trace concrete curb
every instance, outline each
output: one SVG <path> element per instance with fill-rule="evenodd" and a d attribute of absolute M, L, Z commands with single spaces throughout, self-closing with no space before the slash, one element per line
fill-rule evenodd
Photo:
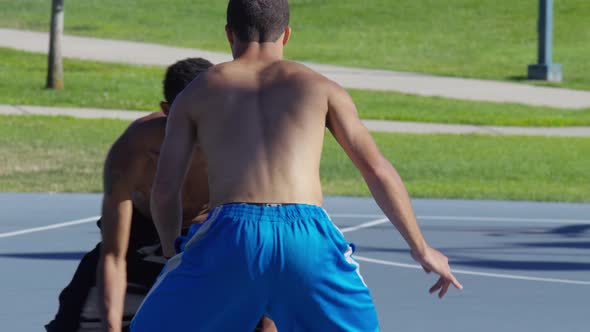
<path fill-rule="evenodd" d="M 427 134 L 445 134 L 466 135 L 470 134 L 489 135 L 508 135 L 541 136 L 580 137 L 590 137 L 590 127 L 523 127 L 501 126 L 484 126 L 430 123 L 408 122 L 376 120 L 362 120 L 370 131 L 377 132 L 402 133 Z M 55 107 L 14 105 L 6 105 L 0 104 L 0 115 L 33 115 L 56 116 L 68 116 L 80 118 L 105 118 L 127 120 L 131 121 L 148 114 L 150 112 L 119 110 L 114 110 L 83 108 Z"/>
<path fill-rule="evenodd" d="M 347 88 L 387 91 L 393 91 L 424 96 L 435 96 L 465 100 L 512 103 L 570 109 L 590 108 L 590 91 L 585 91 L 546 87 L 541 87 L 515 83 L 484 80 L 424 75 L 420 74 L 382 70 L 374 70 L 307 63 L 305 64 Z M 154 65 L 168 65 L 180 59 L 190 57 L 204 57 L 215 63 L 231 60 L 229 53 L 213 52 L 195 49 L 173 47 L 155 44 L 72 36 L 65 35 L 63 41 L 63 55 L 67 57 L 108 62 Z M 6 47 L 34 52 L 46 53 L 48 48 L 48 33 L 0 28 L 0 47 Z"/>

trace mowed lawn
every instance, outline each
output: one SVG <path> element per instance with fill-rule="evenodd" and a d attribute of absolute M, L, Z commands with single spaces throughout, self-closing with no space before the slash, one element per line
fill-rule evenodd
<path fill-rule="evenodd" d="M 410 71 L 446 75 L 495 79 L 522 80 L 526 75 L 526 65 L 536 62 L 538 0 L 452 0 L 444 1 L 422 0 L 373 0 L 369 1 L 347 0 L 291 0 L 293 36 L 286 53 L 289 58 L 345 65 Z M 154 42 L 172 45 L 228 51 L 224 33 L 226 1 L 194 0 L 85 0 L 65 2 L 65 31 L 70 34 Z M 590 2 L 586 0 L 555 0 L 555 61 L 563 64 L 565 81 L 562 86 L 590 89 L 590 49 L 587 45 L 590 41 Z M 51 0 L 0 0 L 0 26 L 48 31 Z"/>
<path fill-rule="evenodd" d="M 557 138 L 387 134 L 373 134 L 385 155 L 399 170 L 413 197 L 499 199 L 590 202 L 590 180 L 588 151 L 590 151 L 590 138 Z M 48 192 L 100 192 L 102 164 L 109 146 L 129 123 L 121 120 L 88 120 L 59 117 L 20 116 L 0 116 L 0 191 Z M 368 190 L 359 174 L 332 138 L 327 134 L 321 168 L 321 173 L 325 193 L 329 195 L 368 195 Z"/>
<path fill-rule="evenodd" d="M 158 104 L 162 97 L 162 83 L 165 67 L 124 65 L 75 60 L 65 60 L 65 88 L 62 92 L 44 89 L 47 66 L 46 56 L 42 55 L 0 48 L 0 103 L 18 105 L 43 105 L 141 110 L 157 110 Z M 371 119 L 487 125 L 537 126 L 575 126 L 590 125 L 590 109 L 580 110 L 567 110 L 511 104 L 477 102 L 431 97 L 420 97 L 398 93 L 354 90 L 350 92 L 356 103 L 361 117 Z"/>

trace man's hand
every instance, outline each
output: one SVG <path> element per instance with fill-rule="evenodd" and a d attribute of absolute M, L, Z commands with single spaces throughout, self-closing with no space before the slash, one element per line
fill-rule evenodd
<path fill-rule="evenodd" d="M 457 289 L 463 289 L 463 287 L 453 275 L 450 268 L 447 257 L 437 250 L 427 245 L 423 254 L 419 254 L 413 251 L 411 252 L 412 258 L 422 265 L 423 268 L 426 273 L 436 272 L 440 276 L 439 280 L 430 288 L 429 293 L 434 293 L 440 290 L 438 296 L 441 299 L 447 292 L 452 283 Z"/>

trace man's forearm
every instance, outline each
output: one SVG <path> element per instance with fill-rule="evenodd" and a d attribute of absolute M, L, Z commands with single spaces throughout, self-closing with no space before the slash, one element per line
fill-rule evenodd
<path fill-rule="evenodd" d="M 116 258 L 111 255 L 101 256 L 98 272 L 98 284 L 100 295 L 100 304 L 103 326 L 103 331 L 121 331 L 126 288 L 126 262 L 125 258 Z"/>
<path fill-rule="evenodd" d="M 152 197 L 152 216 L 159 235 L 164 256 L 169 257 L 173 256 L 175 254 L 174 245 L 174 241 L 180 234 L 182 222 L 182 209 L 180 197 L 175 197 L 171 199 L 163 199 L 159 200 Z"/>
<path fill-rule="evenodd" d="M 386 215 L 398 230 L 410 247 L 414 253 L 422 253 L 427 245 L 415 218 L 409 195 L 399 175 L 395 169 L 385 158 L 372 172 L 368 172 L 363 175 L 377 203 Z"/>

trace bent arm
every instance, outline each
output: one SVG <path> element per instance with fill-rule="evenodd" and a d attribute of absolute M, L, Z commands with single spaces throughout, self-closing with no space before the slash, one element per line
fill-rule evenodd
<path fill-rule="evenodd" d="M 327 122 L 330 130 L 337 141 L 342 147 L 361 173 L 377 203 L 389 219 L 398 230 L 410 247 L 413 252 L 422 253 L 426 245 L 424 238 L 417 223 L 408 193 L 397 171 L 387 159 L 382 155 L 367 129 L 360 120 L 355 106 L 351 98 L 343 89 L 336 87 L 329 101 L 329 106 Z"/>
<path fill-rule="evenodd" d="M 438 251 L 430 247 L 425 240 L 418 225 L 410 200 L 408 193 L 398 173 L 388 160 L 381 154 L 369 132 L 359 119 L 356 108 L 349 95 L 340 86 L 334 87 L 329 95 L 327 124 L 336 139 L 360 171 L 376 201 L 385 214 L 397 229 L 411 248 L 411 256 L 420 263 L 427 273 L 434 272 L 440 275 L 438 282 L 430 289 L 430 294 L 439 291 L 439 297 L 443 297 L 452 283 L 456 288 L 462 289 L 461 285 L 452 274 L 448 262 L 448 258 Z"/>
<path fill-rule="evenodd" d="M 170 112 L 166 129 L 166 135 L 161 149 L 156 176 L 152 189 L 151 200 L 151 213 L 161 241 L 164 256 L 169 257 L 174 256 L 174 241 L 180 234 L 182 223 L 182 213 L 181 192 L 185 177 L 192 157 L 192 153 L 196 140 L 196 131 L 188 114 L 189 108 L 187 97 L 181 94 L 176 99 Z"/>
<path fill-rule="evenodd" d="M 104 186 L 104 192 L 102 209 L 101 230 L 102 241 L 101 252 L 97 274 L 98 286 L 100 294 L 100 301 L 99 306 L 101 310 L 103 329 L 107 331 L 120 331 L 123 317 L 124 300 L 127 284 L 126 261 L 132 218 L 132 203 L 131 199 L 134 188 L 133 184 L 139 171 L 135 165 L 133 156 L 124 151 L 119 151 L 119 146 L 116 142 L 109 154 L 105 163 L 103 178 Z"/>

